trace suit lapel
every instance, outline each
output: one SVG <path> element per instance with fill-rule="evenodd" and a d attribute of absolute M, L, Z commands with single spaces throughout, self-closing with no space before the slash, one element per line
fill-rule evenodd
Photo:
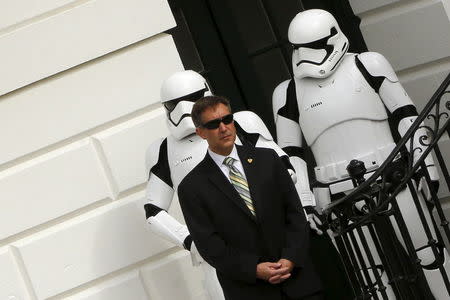
<path fill-rule="evenodd" d="M 239 194 L 220 169 L 207 152 L 205 157 L 203 166 L 204 170 L 203 171 L 206 176 L 210 182 L 224 194 L 230 200 L 236 205 L 246 214 L 252 219 L 256 221 L 255 217 L 253 215 L 247 207 L 242 199 Z"/>

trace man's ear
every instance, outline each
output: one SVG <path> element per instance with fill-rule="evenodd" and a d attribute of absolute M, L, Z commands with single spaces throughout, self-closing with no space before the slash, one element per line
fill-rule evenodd
<path fill-rule="evenodd" d="M 198 127 L 196 127 L 196 134 L 204 139 L 206 139 L 206 136 L 205 136 L 203 131 L 202 128 Z"/>

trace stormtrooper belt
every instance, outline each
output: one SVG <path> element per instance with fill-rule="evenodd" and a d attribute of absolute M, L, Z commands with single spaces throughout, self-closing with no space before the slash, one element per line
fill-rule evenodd
<path fill-rule="evenodd" d="M 324 165 L 317 166 L 314 168 L 316 180 L 320 182 L 331 183 L 339 182 L 344 181 L 348 179 L 347 167 L 351 160 L 342 160 L 340 161 Z M 372 172 L 379 168 L 395 147 L 395 143 L 391 143 L 379 147 L 370 152 L 353 158 L 363 162 L 368 172 Z M 348 188 L 351 185 L 347 184 Z"/>
<path fill-rule="evenodd" d="M 343 180 L 329 183 L 325 183 L 317 182 L 314 187 L 329 188 L 330 192 L 331 195 L 348 192 L 357 187 L 356 181 L 352 180 L 354 179 L 348 178 Z M 367 179 L 372 176 L 372 174 L 376 171 L 372 171 L 364 174 L 364 178 Z"/>

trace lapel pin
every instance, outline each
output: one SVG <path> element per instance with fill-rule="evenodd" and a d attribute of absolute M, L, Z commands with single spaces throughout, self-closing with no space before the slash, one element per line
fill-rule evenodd
<path fill-rule="evenodd" d="M 248 163 L 252 163 L 253 159 L 251 158 L 249 158 L 247 159 Z"/>

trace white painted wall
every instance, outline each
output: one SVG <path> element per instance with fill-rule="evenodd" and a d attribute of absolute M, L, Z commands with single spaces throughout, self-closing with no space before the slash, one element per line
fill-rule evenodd
<path fill-rule="evenodd" d="M 450 73 L 450 0 L 349 0 L 354 12 L 361 18 L 360 28 L 369 50 L 379 52 L 385 56 L 393 66 L 406 90 L 417 106 L 419 114 L 446 76 Z M 439 145 L 449 168 L 450 168 L 450 141 L 447 137 L 443 137 Z M 439 195 L 445 201 L 450 201 L 450 193 L 442 180 Z M 450 209 L 446 209 L 448 217 L 450 215 Z"/>
<path fill-rule="evenodd" d="M 144 166 L 145 149 L 154 139 L 167 134 L 164 112 L 159 103 L 159 87 L 167 76 L 183 68 L 172 38 L 162 32 L 176 25 L 166 0 L 6 0 L 0 2 L 0 187 L 0 299 L 14 300 L 37 299 L 141 300 L 150 299 L 203 299 L 200 272 L 192 269 L 187 251 L 176 249 L 150 232 L 145 220 L 143 200 L 146 177 Z M 173 207 L 174 215 L 181 219 L 179 207 Z"/>

